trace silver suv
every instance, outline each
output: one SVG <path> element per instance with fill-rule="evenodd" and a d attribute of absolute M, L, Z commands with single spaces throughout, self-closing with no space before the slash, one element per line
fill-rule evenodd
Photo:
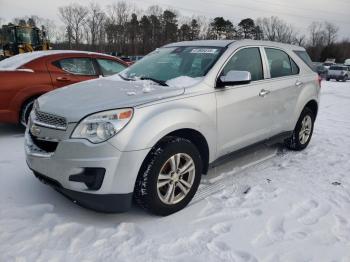
<path fill-rule="evenodd" d="M 137 63 L 117 75 L 77 84 L 48 93 L 40 97 L 35 103 L 25 135 L 25 143 L 27 163 L 37 177 L 82 206 L 105 212 L 118 212 L 127 210 L 134 199 L 140 206 L 158 215 L 168 215 L 185 207 L 196 193 L 202 175 L 232 152 L 266 140 L 283 143 L 292 150 L 303 150 L 310 142 L 317 113 L 320 93 L 319 79 L 305 50 L 301 47 L 261 41 L 226 41 L 199 41 L 174 43 L 155 50 Z"/>
<path fill-rule="evenodd" d="M 334 79 L 337 81 L 341 81 L 345 82 L 349 79 L 350 73 L 350 71 L 348 67 L 346 66 L 338 65 L 334 65 L 329 68 L 328 73 L 326 79 L 328 82 L 330 79 Z"/>

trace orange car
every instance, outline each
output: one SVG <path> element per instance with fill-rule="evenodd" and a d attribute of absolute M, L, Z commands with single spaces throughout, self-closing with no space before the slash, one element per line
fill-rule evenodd
<path fill-rule="evenodd" d="M 26 124 L 35 99 L 45 93 L 64 86 L 87 80 L 118 73 L 128 66 L 124 61 L 115 57 L 98 53 L 75 51 L 52 51 L 39 51 L 30 53 L 20 54 L 4 60 L 0 62 L 0 122 Z"/>

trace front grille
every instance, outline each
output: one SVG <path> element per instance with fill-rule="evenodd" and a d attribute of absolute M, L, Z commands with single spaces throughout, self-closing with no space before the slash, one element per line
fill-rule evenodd
<path fill-rule="evenodd" d="M 62 130 L 66 130 L 67 128 L 67 122 L 65 118 L 60 116 L 58 116 L 40 111 L 36 109 L 34 111 L 34 116 L 35 116 L 34 120 L 35 124 L 50 128 L 58 129 Z"/>
<path fill-rule="evenodd" d="M 58 142 L 49 141 L 43 140 L 41 140 L 31 134 L 30 135 L 32 141 L 37 147 L 46 152 L 51 153 L 55 152 L 57 148 L 58 144 Z"/>

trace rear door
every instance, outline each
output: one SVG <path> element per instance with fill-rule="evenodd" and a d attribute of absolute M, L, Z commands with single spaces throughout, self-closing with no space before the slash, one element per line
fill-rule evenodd
<path fill-rule="evenodd" d="M 51 75 L 52 80 L 54 88 L 57 88 L 87 80 L 93 79 L 98 77 L 98 73 L 93 62 L 93 58 L 87 57 L 82 57 L 79 56 L 75 57 L 68 57 L 60 58 L 56 60 L 48 62 L 48 68 Z"/>
<path fill-rule="evenodd" d="M 304 85 L 302 78 L 300 76 L 300 70 L 298 66 L 294 61 L 284 50 L 276 48 L 264 47 L 264 55 L 268 71 L 268 78 L 266 82 L 269 86 L 271 106 L 271 133 L 274 135 L 284 132 L 290 131 L 290 124 L 301 89 Z"/>

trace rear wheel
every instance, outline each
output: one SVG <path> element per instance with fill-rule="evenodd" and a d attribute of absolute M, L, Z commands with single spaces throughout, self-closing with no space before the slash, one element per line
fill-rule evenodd
<path fill-rule="evenodd" d="M 27 100 L 22 106 L 22 107 L 20 115 L 20 123 L 25 127 L 26 127 L 29 119 L 30 113 L 32 110 L 34 104 L 35 98 L 34 98 Z"/>
<path fill-rule="evenodd" d="M 144 162 L 139 173 L 135 186 L 134 197 L 136 201 L 140 206 L 154 214 L 165 216 L 169 215 L 182 209 L 191 201 L 196 192 L 200 182 L 202 171 L 202 162 L 199 151 L 189 140 L 181 138 L 169 138 L 169 140 L 161 143 L 154 147 Z"/>
<path fill-rule="evenodd" d="M 308 108 L 305 108 L 302 112 L 296 125 L 295 129 L 294 129 L 292 137 L 287 140 L 286 141 L 286 146 L 290 149 L 298 151 L 305 149 L 308 145 L 311 139 L 313 133 L 315 117 L 313 111 Z"/>

